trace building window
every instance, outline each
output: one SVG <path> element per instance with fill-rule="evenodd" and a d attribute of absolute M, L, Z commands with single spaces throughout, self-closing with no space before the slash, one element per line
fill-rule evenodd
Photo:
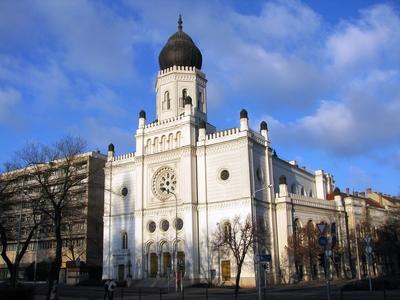
<path fill-rule="evenodd" d="M 185 99 L 187 96 L 187 89 L 183 89 L 182 92 L 182 96 L 180 100 L 180 107 L 184 107 L 184 103 Z"/>
<path fill-rule="evenodd" d="M 198 109 L 201 111 L 203 111 L 203 95 L 201 91 L 199 91 L 198 94 Z"/>
<path fill-rule="evenodd" d="M 181 230 L 183 227 L 183 220 L 181 218 L 177 218 L 179 219 L 176 219 L 174 223 L 175 227 L 177 230 Z"/>
<path fill-rule="evenodd" d="M 220 173 L 220 179 L 225 181 L 228 180 L 230 175 L 228 170 L 224 169 L 226 170 L 222 170 Z"/>
<path fill-rule="evenodd" d="M 128 247 L 128 237 L 126 232 L 124 232 L 126 231 L 122 232 L 121 236 L 122 242 L 122 249 L 127 249 Z"/>
<path fill-rule="evenodd" d="M 127 197 L 128 191 L 127 187 L 123 187 L 121 190 L 121 195 L 125 197 L 126 195 Z"/>
<path fill-rule="evenodd" d="M 291 187 L 291 192 L 292 194 L 296 194 L 296 184 L 292 184 Z"/>
<path fill-rule="evenodd" d="M 258 166 L 256 173 L 256 175 L 260 183 L 263 183 L 264 181 L 264 177 L 263 170 L 259 167 Z"/>
<path fill-rule="evenodd" d="M 148 224 L 148 230 L 150 233 L 154 233 L 156 229 L 156 223 L 154 221 L 150 221 Z"/>
<path fill-rule="evenodd" d="M 164 232 L 168 231 L 169 227 L 169 222 L 167 220 L 163 220 L 161 223 L 161 228 Z"/>
<path fill-rule="evenodd" d="M 232 230 L 230 222 L 228 222 L 228 221 L 224 223 L 223 228 L 223 237 L 225 241 L 229 241 L 231 239 L 232 235 Z"/>
<path fill-rule="evenodd" d="M 162 105 L 162 109 L 165 110 L 169 110 L 170 108 L 170 96 L 169 91 L 166 91 L 164 94 L 164 99 Z"/>

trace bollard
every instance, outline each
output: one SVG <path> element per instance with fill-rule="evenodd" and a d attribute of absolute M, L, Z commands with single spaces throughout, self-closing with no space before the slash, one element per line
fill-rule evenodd
<path fill-rule="evenodd" d="M 160 300 L 162 300 L 162 289 L 160 287 Z"/>
<path fill-rule="evenodd" d="M 340 289 L 340 300 L 343 300 L 343 289 Z"/>
<path fill-rule="evenodd" d="M 184 287 L 182 285 L 182 299 L 184 299 Z"/>
<path fill-rule="evenodd" d="M 206 300 L 208 300 L 208 287 L 206 287 Z"/>
<path fill-rule="evenodd" d="M 266 287 L 264 287 L 264 300 L 266 300 Z"/>
<path fill-rule="evenodd" d="M 139 300 L 141 300 L 141 287 L 139 287 Z"/>
<path fill-rule="evenodd" d="M 385 288 L 383 289 L 384 295 L 384 300 L 388 299 L 387 298 L 386 293 L 386 289 Z"/>
<path fill-rule="evenodd" d="M 121 300 L 123 300 L 123 294 L 124 290 L 122 286 L 121 288 Z"/>

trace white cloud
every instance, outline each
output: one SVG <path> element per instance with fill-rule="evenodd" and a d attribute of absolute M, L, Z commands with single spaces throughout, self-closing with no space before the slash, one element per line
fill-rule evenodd
<path fill-rule="evenodd" d="M 21 101 L 21 94 L 16 90 L 12 88 L 0 88 L 0 123 L 14 127 L 22 124 L 18 124 L 21 121 L 17 112 L 17 107 Z"/>
<path fill-rule="evenodd" d="M 96 3 L 83 0 L 77 1 L 36 1 L 35 4 L 37 10 L 44 18 L 52 35 L 57 42 L 56 53 L 63 59 L 63 63 L 66 68 L 72 71 L 83 72 L 89 75 L 93 78 L 100 78 L 110 80 L 116 80 L 125 79 L 132 75 L 133 55 L 133 50 L 132 43 L 135 33 L 140 30 L 133 20 L 133 19 L 115 14 L 112 10 L 104 6 L 100 3 Z"/>
<path fill-rule="evenodd" d="M 305 40 L 309 40 L 314 37 L 319 32 L 321 25 L 321 18 L 314 11 L 304 4 L 299 1 L 271 1 L 264 4 L 261 11 L 258 15 L 246 15 L 234 13 L 231 19 L 237 31 L 243 39 L 248 39 L 262 45 L 268 49 L 279 49 L 286 52 L 289 45 L 295 48 L 300 47 L 304 44 Z"/>
<path fill-rule="evenodd" d="M 400 59 L 398 54 L 400 50 L 400 31 L 397 29 L 400 28 L 400 17 L 390 6 L 384 5 L 380 5 L 362 11 L 361 16 L 358 20 L 354 22 L 344 21 L 333 35 L 328 38 L 326 48 L 328 56 L 332 61 L 335 68 L 348 70 L 348 68 L 356 67 L 363 68 L 373 65 L 386 65 L 394 62 L 399 63 Z"/>

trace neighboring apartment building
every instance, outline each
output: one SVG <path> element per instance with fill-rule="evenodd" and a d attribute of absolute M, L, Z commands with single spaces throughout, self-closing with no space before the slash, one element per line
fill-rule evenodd
<path fill-rule="evenodd" d="M 104 166 L 107 158 L 98 152 L 88 152 L 76 156 L 73 163 L 79 177 L 83 180 L 73 188 L 72 196 L 77 208 L 65 210 L 65 214 L 71 211 L 71 215 L 63 219 L 62 228 L 63 245 L 62 254 L 62 269 L 60 275 L 60 282 L 74 283 L 86 278 L 99 276 L 102 263 L 103 223 L 102 219 L 104 203 Z M 33 169 L 26 168 L 14 171 L 1 175 L 3 180 L 13 180 L 14 184 L 7 187 L 10 192 L 13 188 L 12 206 L 5 210 L 0 217 L 3 226 L 7 227 L 9 239 L 8 253 L 13 263 L 15 256 L 15 252 L 21 248 L 32 226 L 35 216 L 39 220 L 41 215 L 34 204 L 41 199 L 40 185 L 31 173 Z M 54 256 L 56 243 L 54 235 L 54 224 L 48 219 L 39 225 L 39 229 L 34 232 L 32 239 L 20 265 L 19 278 L 43 280 L 42 269 L 48 267 L 45 263 L 49 263 Z M 0 256 L 0 280 L 5 279 L 9 276 L 5 262 Z M 55 173 L 54 183 L 59 175 L 62 170 L 55 168 Z"/>

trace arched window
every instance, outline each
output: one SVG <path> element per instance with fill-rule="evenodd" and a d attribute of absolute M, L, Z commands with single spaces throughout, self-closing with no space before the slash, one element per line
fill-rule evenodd
<path fill-rule="evenodd" d="M 305 190 L 304 187 L 301 187 L 301 194 L 302 196 L 306 196 Z"/>
<path fill-rule="evenodd" d="M 201 111 L 203 111 L 203 95 L 201 91 L 199 91 L 198 94 L 198 109 Z"/>
<path fill-rule="evenodd" d="M 183 89 L 182 92 L 182 96 L 180 100 L 180 107 L 184 107 L 184 103 L 185 99 L 187 96 L 187 89 Z"/>
<path fill-rule="evenodd" d="M 157 136 L 154 140 L 153 152 L 156 153 L 159 151 L 159 140 Z"/>
<path fill-rule="evenodd" d="M 286 177 L 283 175 L 282 174 L 279 178 L 279 184 L 285 184 L 286 185 L 287 184 Z"/>
<path fill-rule="evenodd" d="M 151 139 L 148 139 L 146 145 L 145 152 L 146 154 L 150 154 L 151 152 Z"/>
<path fill-rule="evenodd" d="M 166 137 L 164 134 L 161 138 L 161 142 L 160 151 L 164 151 L 166 148 Z"/>
<path fill-rule="evenodd" d="M 227 241 L 231 239 L 232 237 L 232 230 L 230 222 L 228 222 L 228 221 L 224 223 L 223 228 L 223 237 L 225 241 Z"/>
<path fill-rule="evenodd" d="M 180 147 L 181 139 L 181 133 L 179 130 L 176 134 L 176 147 Z"/>
<path fill-rule="evenodd" d="M 291 186 L 291 192 L 292 194 L 296 194 L 296 185 L 294 182 Z"/>
<path fill-rule="evenodd" d="M 128 237 L 126 232 L 124 230 L 121 234 L 121 240 L 122 244 L 121 245 L 122 249 L 128 249 Z"/>
<path fill-rule="evenodd" d="M 311 189 L 309 192 L 309 197 L 313 197 L 313 193 Z"/>
<path fill-rule="evenodd" d="M 170 133 L 168 137 L 168 149 L 173 149 L 174 147 L 174 138 L 172 133 Z"/>
<path fill-rule="evenodd" d="M 164 94 L 163 109 L 165 109 L 169 110 L 170 108 L 170 98 L 169 91 L 166 91 Z"/>

